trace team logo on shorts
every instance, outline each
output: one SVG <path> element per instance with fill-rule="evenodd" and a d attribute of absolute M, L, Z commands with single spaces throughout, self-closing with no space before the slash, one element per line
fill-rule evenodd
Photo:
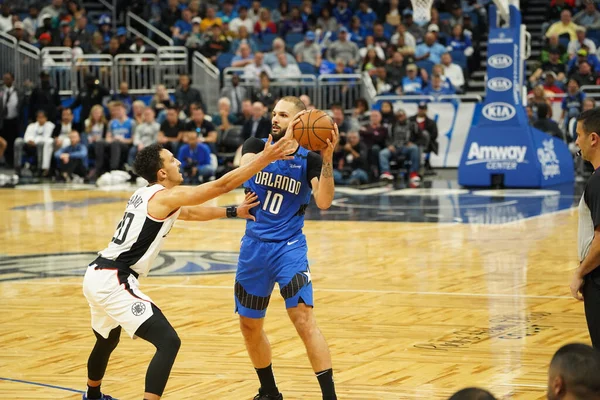
<path fill-rule="evenodd" d="M 143 315 L 146 309 L 146 305 L 142 302 L 137 302 L 133 304 L 131 309 L 133 314 L 133 315 L 138 316 Z"/>

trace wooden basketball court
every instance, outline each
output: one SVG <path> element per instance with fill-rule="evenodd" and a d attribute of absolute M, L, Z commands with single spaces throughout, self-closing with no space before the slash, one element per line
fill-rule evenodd
<path fill-rule="evenodd" d="M 553 353 L 562 345 L 574 341 L 589 342 L 582 304 L 569 297 L 568 283 L 576 263 L 577 211 L 569 208 L 525 220 L 516 215 L 513 222 L 492 225 L 451 222 L 406 222 L 355 220 L 362 205 L 375 204 L 391 216 L 431 205 L 427 199 L 402 207 L 385 208 L 384 202 L 375 195 L 371 200 L 339 205 L 324 213 L 314 209 L 306 225 L 318 322 L 330 345 L 334 363 L 336 385 L 340 399 L 445 399 L 457 389 L 474 385 L 486 387 L 499 398 L 545 399 L 547 366 Z M 94 342 L 87 303 L 82 293 L 82 275 L 93 254 L 107 245 L 132 191 L 71 190 L 42 186 L 33 189 L 0 189 L 0 256 L 0 321 L 0 399 L 78 399 L 85 388 L 87 358 Z M 166 266 L 160 274 L 141 280 L 141 289 L 158 304 L 181 336 L 182 346 L 165 393 L 164 399 L 252 399 L 259 383 L 245 350 L 233 306 L 233 273 L 223 266 L 231 265 L 245 226 L 241 220 L 221 220 L 204 223 L 177 222 L 166 241 L 165 252 L 194 261 L 175 274 Z M 286 400 L 320 399 L 320 391 L 301 342 L 288 319 L 282 299 L 275 290 L 267 316 L 266 329 L 272 344 L 276 378 Z M 141 340 L 132 341 L 124 332 L 110 363 L 102 390 L 119 399 L 141 399 L 146 368 L 155 348 Z M 212 202 L 216 205 L 230 205 L 241 201 L 244 195 L 239 190 Z M 206 262 L 196 262 L 190 254 L 202 254 Z M 77 266 L 66 268 L 75 256 Z"/>

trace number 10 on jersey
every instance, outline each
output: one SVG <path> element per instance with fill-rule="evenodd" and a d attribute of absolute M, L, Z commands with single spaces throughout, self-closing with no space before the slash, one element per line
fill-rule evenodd
<path fill-rule="evenodd" d="M 278 214 L 280 210 L 283 200 L 283 195 L 279 193 L 274 193 L 268 189 L 265 201 L 264 201 L 262 209 L 271 213 L 272 214 Z"/>

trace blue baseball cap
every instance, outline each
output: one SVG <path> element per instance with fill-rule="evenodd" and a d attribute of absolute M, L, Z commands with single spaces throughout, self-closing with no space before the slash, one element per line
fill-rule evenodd
<path fill-rule="evenodd" d="M 347 28 L 345 26 L 341 26 L 339 29 L 339 32 L 343 32 L 347 33 L 349 32 Z"/>
<path fill-rule="evenodd" d="M 405 16 L 411 15 L 410 16 L 414 15 L 413 14 L 413 11 L 411 9 L 408 9 L 404 10 L 402 14 Z"/>
<path fill-rule="evenodd" d="M 314 32 L 312 31 L 307 31 L 305 35 L 305 39 L 307 40 L 314 41 L 316 38 L 316 36 Z"/>
<path fill-rule="evenodd" d="M 98 22 L 99 25 L 110 25 L 111 23 L 111 17 L 105 14 L 101 16 L 100 15 Z"/>
<path fill-rule="evenodd" d="M 124 27 L 119 27 L 116 32 L 117 36 L 123 36 L 127 35 L 127 29 Z"/>

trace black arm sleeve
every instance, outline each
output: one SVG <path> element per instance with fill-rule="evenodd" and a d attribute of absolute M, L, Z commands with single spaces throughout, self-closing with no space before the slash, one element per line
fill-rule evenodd
<path fill-rule="evenodd" d="M 594 173 L 587 183 L 585 190 L 584 196 L 584 200 L 586 204 L 590 210 L 591 216 L 595 230 L 600 224 L 600 175 Z"/>
<path fill-rule="evenodd" d="M 262 152 L 265 146 L 265 142 L 257 138 L 253 137 L 251 137 L 244 142 L 242 149 L 242 155 L 246 154 L 247 153 L 252 153 L 256 154 Z"/>
<path fill-rule="evenodd" d="M 313 178 L 319 178 L 321 174 L 322 162 L 323 164 L 322 157 L 317 153 L 313 152 L 309 152 L 307 158 L 307 179 L 310 185 Z"/>

